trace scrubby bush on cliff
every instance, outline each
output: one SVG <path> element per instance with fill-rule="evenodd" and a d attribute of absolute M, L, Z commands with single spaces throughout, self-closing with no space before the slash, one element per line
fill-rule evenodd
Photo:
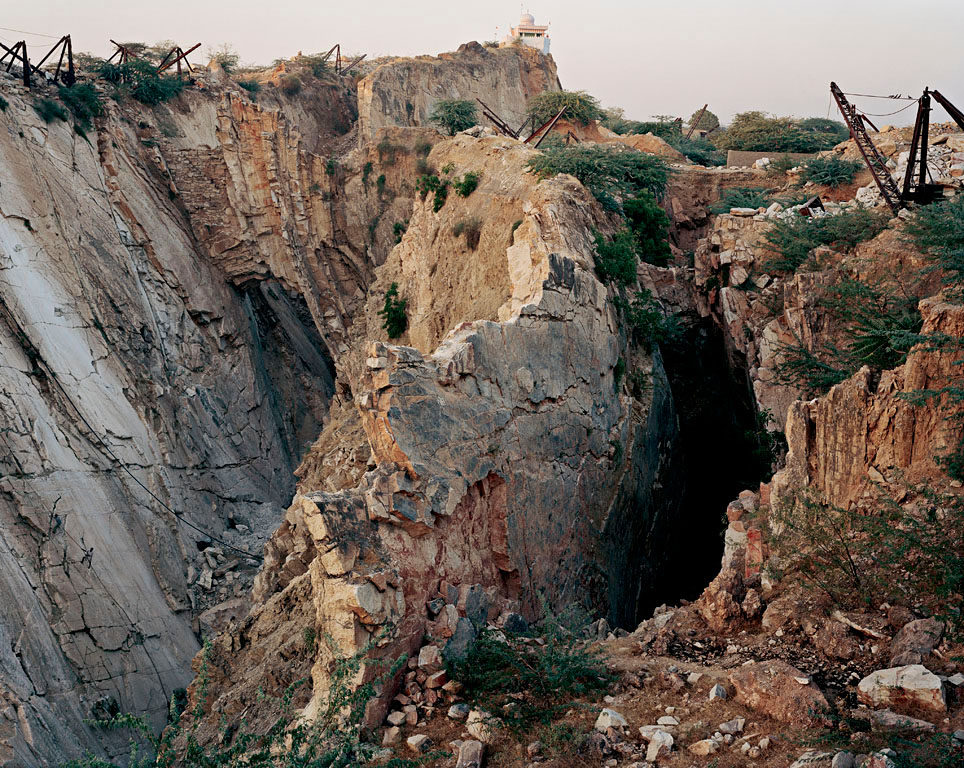
<path fill-rule="evenodd" d="M 528 113 L 533 122 L 533 128 L 537 128 L 556 116 L 563 107 L 567 108 L 562 118 L 585 125 L 603 116 L 598 100 L 584 91 L 545 91 L 529 99 L 527 107 Z"/>
<path fill-rule="evenodd" d="M 634 292 L 630 300 L 619 294 L 614 297 L 613 301 L 623 321 L 628 336 L 635 343 L 641 345 L 648 353 L 656 345 L 672 339 L 678 335 L 679 327 L 674 316 L 666 316 L 661 306 L 648 289 L 642 288 Z"/>
<path fill-rule="evenodd" d="M 62 102 L 66 105 L 73 115 L 78 126 L 83 130 L 89 129 L 94 118 L 100 116 L 104 111 L 98 94 L 92 83 L 76 83 L 69 87 L 58 87 L 58 93 Z"/>
<path fill-rule="evenodd" d="M 660 207 L 652 193 L 647 190 L 642 190 L 637 197 L 626 200 L 623 206 L 625 216 L 636 242 L 637 253 L 644 261 L 663 267 L 669 262 L 671 255 L 668 239 L 670 220 L 665 211 Z"/>
<path fill-rule="evenodd" d="M 873 284 L 847 278 L 828 291 L 819 303 L 837 327 L 843 330 L 844 342 L 842 346 L 826 344 L 816 350 L 808 349 L 801 341 L 783 346 L 775 377 L 776 382 L 800 388 L 807 397 L 817 396 L 855 373 L 865 365 L 879 371 L 893 368 L 902 363 L 913 346 L 926 340 L 920 334 L 922 320 L 917 307 L 919 298 L 911 292 L 881 284 Z"/>
<path fill-rule="evenodd" d="M 475 105 L 471 100 L 441 100 L 436 102 L 429 117 L 431 122 L 445 129 L 451 137 L 477 124 L 477 113 Z"/>
<path fill-rule="evenodd" d="M 238 86 L 254 96 L 261 91 L 262 86 L 258 81 L 251 79 L 242 79 L 237 81 Z"/>
<path fill-rule="evenodd" d="M 383 319 L 382 327 L 392 339 L 400 337 L 407 328 L 407 300 L 398 296 L 398 284 L 393 282 L 385 293 L 385 301 L 382 309 L 377 312 Z"/>
<path fill-rule="evenodd" d="M 196 704 L 189 710 L 184 710 L 177 697 L 171 697 L 168 726 L 160 736 L 156 736 L 152 724 L 144 717 L 120 714 L 91 723 L 103 729 L 125 731 L 132 735 L 132 752 L 127 768 L 215 768 L 219 766 L 244 766 L 248 768 L 349 768 L 368 763 L 377 750 L 376 746 L 365 741 L 362 725 L 366 708 L 378 689 L 394 678 L 405 661 L 404 656 L 391 665 L 367 658 L 374 647 L 373 642 L 352 656 L 341 656 L 329 636 L 326 640 L 333 653 L 329 693 L 326 704 L 312 722 L 304 721 L 292 705 L 294 694 L 304 681 L 291 685 L 275 703 L 278 713 L 273 722 L 249 725 L 244 718 L 232 725 L 223 722 L 218 735 L 211 743 L 200 743 L 199 730 L 206 717 L 209 657 L 212 651 L 209 643 L 203 648 L 196 688 Z M 64 764 L 64 768 L 115 768 L 114 764 L 89 755 Z M 394 759 L 387 764 L 393 768 L 414 768 L 443 756 L 436 751 L 417 760 Z M 356 687 L 355 682 L 366 667 L 378 670 L 371 680 Z"/>
<path fill-rule="evenodd" d="M 430 192 L 434 193 L 433 204 L 433 211 L 437 213 L 444 205 L 447 199 L 448 189 L 450 183 L 448 179 L 443 180 L 434 174 L 426 174 L 419 177 L 416 182 L 415 188 L 423 200 L 425 199 Z"/>
<path fill-rule="evenodd" d="M 519 737 L 535 727 L 548 725 L 572 706 L 577 698 L 605 689 L 612 679 L 597 651 L 577 639 L 576 634 L 551 617 L 539 628 L 544 644 L 529 642 L 523 637 L 491 630 L 483 630 L 463 661 L 449 664 L 449 676 L 464 685 L 465 696 L 474 707 L 491 713 L 499 719 L 491 725 L 502 724 Z"/>
<path fill-rule="evenodd" d="M 459 179 L 453 180 L 452 185 L 456 192 L 461 197 L 467 197 L 473 193 L 478 185 L 480 178 L 480 173 L 471 171 L 466 173 Z"/>
<path fill-rule="evenodd" d="M 35 111 L 44 122 L 49 124 L 55 120 L 65 121 L 68 117 L 68 112 L 63 106 L 55 101 L 48 99 L 40 99 L 33 105 Z"/>
<path fill-rule="evenodd" d="M 769 248 L 776 255 L 768 261 L 768 268 L 782 272 L 793 273 L 806 262 L 812 250 L 822 245 L 826 245 L 840 251 L 848 251 L 860 243 L 875 237 L 886 228 L 887 216 L 859 209 L 821 217 L 793 217 L 775 221 L 766 234 L 765 239 Z"/>
<path fill-rule="evenodd" d="M 624 110 L 620 108 L 610 108 L 603 111 L 600 121 L 602 125 L 620 135 L 651 133 L 669 142 L 671 138 L 682 137 L 682 133 L 680 123 L 674 120 L 641 121 L 624 118 Z"/>
<path fill-rule="evenodd" d="M 929 487 L 908 487 L 904 506 L 885 495 L 850 508 L 839 507 L 801 493 L 770 511 L 771 545 L 782 570 L 797 575 L 803 582 L 845 608 L 875 606 L 883 602 L 905 605 L 942 618 L 960 633 L 964 628 L 964 524 L 964 500 L 955 495 L 937 493 Z"/>
<path fill-rule="evenodd" d="M 724 190 L 719 200 L 709 206 L 710 212 L 717 214 L 729 213 L 731 208 L 756 208 L 768 206 L 770 198 L 766 190 L 761 188 L 737 187 Z"/>
<path fill-rule="evenodd" d="M 236 69 L 240 61 L 240 57 L 234 47 L 228 43 L 223 43 L 215 49 L 208 49 L 207 54 L 211 61 L 215 62 L 227 75 Z"/>
<path fill-rule="evenodd" d="M 915 216 L 907 225 L 905 230 L 920 249 L 931 257 L 934 267 L 940 271 L 944 282 L 952 291 L 957 298 L 964 296 L 964 195 L 958 195 L 953 198 L 920 208 Z"/>
<path fill-rule="evenodd" d="M 835 154 L 813 158 L 804 163 L 800 177 L 803 182 L 809 182 L 834 188 L 853 182 L 857 172 L 862 165 L 858 162 L 845 159 Z"/>
<path fill-rule="evenodd" d="M 285 75 L 280 79 L 279 84 L 282 92 L 289 96 L 293 96 L 299 93 L 302 87 L 302 82 L 300 78 L 294 75 Z"/>
<path fill-rule="evenodd" d="M 452 232 L 455 237 L 459 237 L 464 235 L 467 246 L 474 251 L 477 247 L 480 241 L 482 224 L 482 220 L 477 217 L 471 217 L 466 219 L 462 219 L 457 222 L 453 228 Z"/>
<path fill-rule="evenodd" d="M 594 258 L 597 274 L 602 282 L 613 281 L 621 285 L 631 285 L 637 281 L 637 256 L 634 234 L 628 229 L 622 229 L 612 238 L 607 238 L 599 233 L 595 233 L 595 251 Z"/>
<path fill-rule="evenodd" d="M 158 74 L 154 66 L 150 62 L 140 59 L 133 59 L 123 64 L 103 63 L 99 70 L 99 76 L 117 86 L 117 94 L 127 93 L 141 103 L 151 106 L 170 100 L 180 94 L 184 87 L 184 82 L 176 77 Z"/>
<path fill-rule="evenodd" d="M 703 110 L 697 110 L 689 117 L 688 125 L 694 128 L 704 130 L 712 130 L 720 127 L 720 121 L 717 115 L 708 109 Z"/>
<path fill-rule="evenodd" d="M 658 199 L 662 197 L 670 169 L 660 158 L 621 146 L 590 144 L 578 144 L 545 151 L 534 156 L 529 162 L 529 168 L 540 178 L 548 178 L 561 173 L 571 174 L 581 181 L 603 206 L 612 211 L 620 211 L 624 200 L 647 190 Z"/>
<path fill-rule="evenodd" d="M 688 139 L 680 135 L 666 139 L 670 145 L 694 163 L 708 167 L 725 165 L 726 161 L 725 154 L 721 152 L 708 140 L 701 138 L 692 138 Z"/>

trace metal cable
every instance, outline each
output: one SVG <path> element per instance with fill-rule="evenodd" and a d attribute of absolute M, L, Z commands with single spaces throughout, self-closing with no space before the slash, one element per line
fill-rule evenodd
<path fill-rule="evenodd" d="M 891 116 L 902 112 L 913 106 L 915 102 L 919 103 L 919 98 L 913 102 L 908 104 L 904 107 L 900 109 L 890 113 L 870 113 L 863 110 L 855 107 L 857 111 L 863 114 L 870 116 L 884 117 L 885 116 Z"/>
<path fill-rule="evenodd" d="M 57 39 L 62 36 L 56 35 L 50 35 L 42 33 L 29 32 L 22 30 L 4 27 L 0 26 L 0 29 L 10 32 L 27 35 L 52 39 Z"/>
<path fill-rule="evenodd" d="M 869 98 L 916 101 L 917 97 L 904 96 L 899 94 L 891 95 L 878 95 L 854 93 L 845 93 L 843 95 Z"/>

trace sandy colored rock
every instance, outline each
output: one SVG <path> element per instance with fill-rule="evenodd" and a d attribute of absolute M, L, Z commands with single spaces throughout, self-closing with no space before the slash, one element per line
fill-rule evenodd
<path fill-rule="evenodd" d="M 736 690 L 735 701 L 784 723 L 817 723 L 821 721 L 829 707 L 827 700 L 817 686 L 811 682 L 802 685 L 797 679 L 809 679 L 797 669 L 783 661 L 774 660 L 765 662 L 754 662 L 740 667 L 730 673 L 729 680 Z"/>
<path fill-rule="evenodd" d="M 899 711 L 918 708 L 935 712 L 944 712 L 948 708 L 943 683 L 939 677 L 920 664 L 904 666 L 875 671 L 861 680 L 857 687 L 858 701 L 873 707 L 887 707 Z"/>

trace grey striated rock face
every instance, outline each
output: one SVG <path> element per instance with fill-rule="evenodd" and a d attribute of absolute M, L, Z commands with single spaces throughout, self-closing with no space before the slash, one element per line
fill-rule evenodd
<path fill-rule="evenodd" d="M 191 679 L 190 660 L 198 649 L 196 616 L 213 604 L 235 599 L 222 618 L 243 612 L 256 563 L 223 546 L 201 553 L 196 544 L 203 536 L 175 518 L 148 490 L 191 522 L 245 550 L 258 553 L 293 491 L 292 471 L 304 446 L 321 428 L 334 383 L 305 303 L 272 281 L 235 289 L 201 254 L 179 209 L 150 172 L 149 150 L 115 113 L 87 143 L 66 122 L 42 123 L 27 97 L 8 84 L 4 92 L 10 106 L 0 116 L 0 657 L 0 764 L 55 765 L 105 741 L 82 721 L 117 708 L 147 714 L 158 726 L 164 722 L 168 695 Z M 124 750 L 126 736 L 106 736 L 109 747 Z"/>

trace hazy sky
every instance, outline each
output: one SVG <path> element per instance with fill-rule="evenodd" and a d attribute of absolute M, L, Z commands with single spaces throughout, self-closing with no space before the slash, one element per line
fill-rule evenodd
<path fill-rule="evenodd" d="M 848 92 L 919 94 L 925 85 L 935 87 L 964 109 L 964 0 L 556 0 L 532 0 L 525 4 L 539 23 L 551 22 L 552 50 L 564 88 L 589 90 L 607 106 L 624 106 L 627 116 L 643 120 L 654 114 L 689 115 L 705 102 L 725 120 L 740 111 L 755 108 L 781 114 L 826 116 L 830 105 L 828 85 L 833 78 Z M 186 47 L 202 41 L 202 49 L 231 42 L 246 62 L 266 63 L 276 58 L 324 50 L 339 41 L 344 50 L 370 54 L 431 54 L 454 49 L 464 41 L 500 38 L 519 17 L 521 4 L 512 1 L 424 0 L 152 0 L 7 0 L 0 16 L 0 27 L 54 35 L 70 32 L 75 48 L 103 55 L 110 52 L 109 38 L 150 42 L 172 38 Z M 890 113 L 904 102 L 864 100 L 858 103 L 869 113 Z M 0 28 L 0 41 L 24 38 L 38 49 L 49 40 Z M 912 123 L 912 110 L 877 122 Z M 933 119 L 947 119 L 939 108 Z"/>

